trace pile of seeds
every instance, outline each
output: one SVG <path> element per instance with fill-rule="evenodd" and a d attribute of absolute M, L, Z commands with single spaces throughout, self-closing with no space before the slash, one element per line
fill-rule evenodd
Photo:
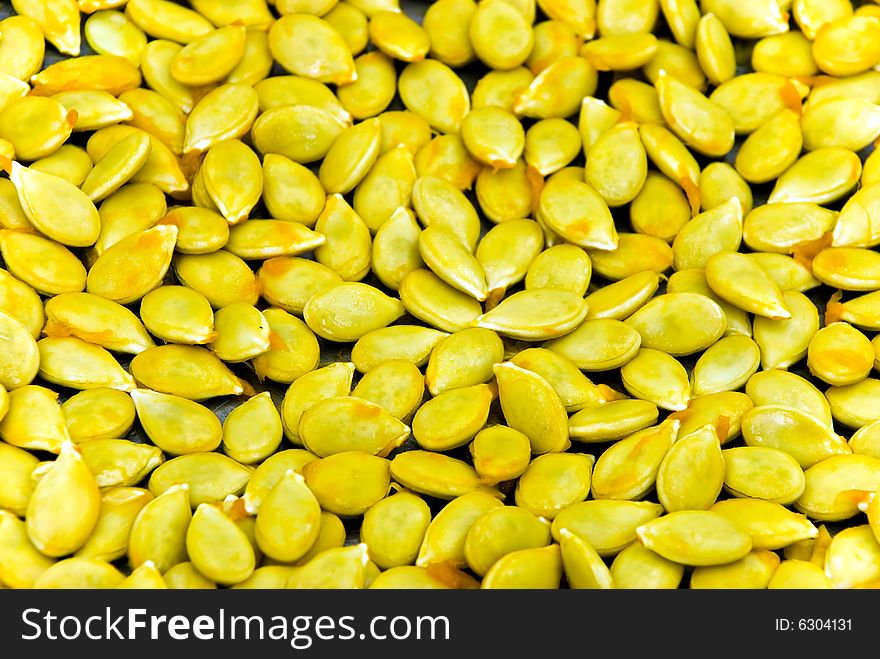
<path fill-rule="evenodd" d="M 861 587 L 880 584 L 880 378 L 880 252 L 880 157 L 869 148 L 880 135 L 880 4 L 819 0 L 442 0 L 427 5 L 390 0 L 207 0 L 12 0 L 13 14 L 0 24 L 0 229 L 0 587 L 510 588 Z"/>

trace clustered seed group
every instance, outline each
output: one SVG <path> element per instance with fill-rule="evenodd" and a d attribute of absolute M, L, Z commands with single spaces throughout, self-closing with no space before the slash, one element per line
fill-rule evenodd
<path fill-rule="evenodd" d="M 880 1 L 799 0 L 439 0 L 429 4 L 376 0 L 12 0 L 15 14 L 0 21 L 0 201 L 0 585 L 17 588 L 729 588 L 871 588 L 880 584 L 880 378 L 880 203 L 880 158 L 870 147 L 880 135 Z"/>

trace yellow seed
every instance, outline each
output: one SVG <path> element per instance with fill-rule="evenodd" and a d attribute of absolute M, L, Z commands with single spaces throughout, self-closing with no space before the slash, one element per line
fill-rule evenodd
<path fill-rule="evenodd" d="M 493 365 L 504 360 L 504 347 L 502 341 L 496 333 L 490 330 L 481 328 L 468 328 L 438 339 L 431 352 L 425 372 L 425 382 L 431 394 L 435 396 L 445 391 L 461 387 L 469 387 L 489 381 L 494 376 Z"/>
<path fill-rule="evenodd" d="M 371 232 L 376 232 L 399 206 L 409 207 L 413 186 L 417 177 L 412 154 L 405 146 L 399 145 L 378 158 L 375 163 L 355 190 L 353 201 L 354 209 L 367 225 Z"/>
<path fill-rule="evenodd" d="M 459 135 L 453 133 L 438 136 L 426 143 L 415 153 L 414 158 L 417 174 L 421 176 L 435 175 L 448 181 L 462 190 L 470 189 L 476 178 L 483 168 L 471 157 Z"/>
<path fill-rule="evenodd" d="M 223 431 L 220 421 L 212 411 L 194 401 L 176 396 L 143 389 L 135 389 L 131 394 L 140 421 L 146 433 L 154 443 L 167 453 L 174 455 L 187 454 L 214 450 L 219 446 L 223 437 Z"/>
<path fill-rule="evenodd" d="M 88 274 L 87 289 L 89 293 L 96 294 L 118 303 L 125 304 L 139 300 L 150 291 L 159 286 L 169 267 L 178 229 L 174 226 L 160 226 L 133 234 L 121 240 L 105 251 L 93 265 Z"/>
<path fill-rule="evenodd" d="M 344 546 L 347 533 L 342 521 L 335 513 L 321 512 L 321 520 L 318 538 L 307 552 L 297 561 L 297 565 L 304 565 L 318 554 L 327 549 L 335 547 L 340 547 Z"/>
<path fill-rule="evenodd" d="M 336 3 L 334 7 L 321 17 L 338 31 L 349 47 L 353 56 L 359 55 L 366 47 L 369 39 L 368 32 L 368 20 L 365 13 L 351 3 L 345 1 Z"/>
<path fill-rule="evenodd" d="M 762 589 L 766 588 L 781 560 L 776 553 L 764 550 L 753 550 L 743 558 L 727 565 L 695 568 L 691 576 L 690 587 L 694 589 L 723 588 L 745 588 Z"/>
<path fill-rule="evenodd" d="M 439 453 L 421 450 L 412 450 L 399 453 L 391 460 L 390 467 L 392 478 L 404 486 L 416 492 L 441 499 L 451 500 L 468 493 L 483 493 L 500 498 L 504 497 L 499 491 L 482 483 L 474 468 L 465 462 Z"/>
<path fill-rule="evenodd" d="M 32 481 L 32 473 L 39 463 L 36 457 L 27 451 L 5 443 L 0 443 L 0 472 L 6 484 L 4 490 L 0 494 L 0 506 L 21 517 L 25 515 L 34 485 Z"/>
<path fill-rule="evenodd" d="M 596 13 L 597 23 L 600 33 L 605 34 L 622 35 L 649 31 L 653 29 L 659 12 L 659 7 L 657 3 L 645 3 L 638 0 L 625 0 L 619 3 L 598 2 Z"/>
<path fill-rule="evenodd" d="M 651 402 L 663 409 L 674 410 L 682 410 L 686 408 L 691 394 L 691 387 L 686 369 L 679 361 L 662 351 L 648 348 L 641 348 L 634 358 L 621 367 L 621 377 L 626 390 L 637 398 Z"/>
<path fill-rule="evenodd" d="M 56 557 L 67 555 L 80 548 L 86 541 L 97 523 L 100 507 L 100 494 L 97 483 L 77 448 L 67 442 L 61 445 L 60 454 L 50 469 L 37 483 L 30 498 L 25 519 L 29 538 L 44 555 Z"/>
<path fill-rule="evenodd" d="M 842 209 L 833 228 L 832 239 L 832 246 L 853 246 L 862 247 L 876 245 L 878 226 L 874 219 L 877 215 L 878 193 L 880 189 L 872 185 L 868 185 L 863 179 L 862 188 L 850 197 Z"/>
<path fill-rule="evenodd" d="M 69 441 L 70 437 L 65 424 L 64 416 L 58 401 L 58 393 L 39 385 L 26 385 L 8 392 L 8 410 L 0 421 L 0 439 L 12 445 L 20 448 L 46 451 L 58 454 L 65 441 Z"/>
<path fill-rule="evenodd" d="M 121 12 L 108 9 L 102 9 L 91 14 L 84 24 L 84 32 L 87 42 L 96 53 L 123 56 L 136 66 L 140 66 L 141 54 L 147 42 L 146 36 L 142 30 Z"/>
<path fill-rule="evenodd" d="M 104 488 L 120 486 L 133 486 L 140 482 L 165 459 L 160 449 L 156 447 L 120 439 L 97 439 L 80 443 L 77 447 L 99 487 Z"/>
<path fill-rule="evenodd" d="M 685 193 L 691 206 L 691 211 L 694 215 L 700 210 L 700 194 L 699 185 L 701 173 L 699 165 L 684 143 L 671 131 L 659 123 L 644 123 L 639 126 L 640 135 L 648 156 L 661 172 L 680 186 Z"/>
<path fill-rule="evenodd" d="M 286 449 L 277 452 L 262 462 L 254 471 L 246 486 L 244 497 L 246 509 L 250 511 L 258 511 L 264 499 L 278 483 L 284 474 L 290 469 L 300 474 L 305 463 L 319 459 L 315 455 L 303 449 Z"/>
<path fill-rule="evenodd" d="M 200 344 L 206 343 L 213 338 L 213 312 L 206 298 L 192 289 L 184 286 L 160 286 L 143 297 L 140 304 L 140 317 L 144 324 L 155 336 L 171 343 Z"/>
<path fill-rule="evenodd" d="M 753 197 L 752 192 L 748 184 L 733 166 L 725 162 L 713 162 L 706 166 L 701 174 L 700 181 L 700 189 L 701 205 L 704 210 L 718 208 L 735 198 L 741 203 L 744 213 L 748 213 L 753 208 Z"/>
<path fill-rule="evenodd" d="M 480 263 L 453 233 L 437 226 L 429 226 L 419 234 L 419 252 L 426 265 L 439 277 L 455 288 L 464 292 L 479 301 L 485 300 L 488 296 L 489 292 L 486 274 Z"/>
<path fill-rule="evenodd" d="M 303 312 L 305 321 L 314 332 L 324 338 L 335 341 L 355 341 L 368 332 L 388 325 L 404 313 L 404 306 L 399 300 L 389 297 L 373 287 L 357 282 L 348 282 L 336 285 L 312 296 L 305 305 Z"/>
<path fill-rule="evenodd" d="M 657 43 L 657 50 L 655 56 L 641 69 L 648 82 L 655 85 L 662 70 L 685 84 L 700 92 L 706 89 L 707 80 L 695 51 L 664 39 L 660 39 Z"/>
<path fill-rule="evenodd" d="M 430 127 L 425 119 L 414 113 L 407 110 L 390 110 L 382 113 L 377 117 L 380 123 L 382 134 L 380 148 L 380 154 L 384 154 L 399 144 L 403 144 L 415 155 L 422 147 L 431 142 L 432 136 Z"/>
<path fill-rule="evenodd" d="M 202 503 L 219 503 L 231 495 L 237 496 L 241 495 L 253 470 L 252 468 L 238 463 L 228 457 L 216 452 L 206 452 L 183 455 L 167 461 L 154 470 L 149 480 L 149 489 L 157 497 L 178 484 L 187 485 L 189 494 L 189 501 L 193 509 Z"/>
<path fill-rule="evenodd" d="M 625 399 L 621 400 L 612 400 L 602 405 L 588 407 L 574 414 L 569 421 L 569 429 L 571 438 L 578 441 L 588 443 L 619 439 L 648 427 L 657 421 L 659 413 L 656 404 L 636 399 Z"/>
<path fill-rule="evenodd" d="M 840 423 L 851 427 L 860 428 L 873 422 L 878 418 L 873 410 L 873 402 L 878 392 L 879 381 L 873 378 L 866 378 L 851 385 L 833 386 L 826 390 L 826 396 L 834 419 Z"/>
<path fill-rule="evenodd" d="M 463 494 L 445 505 L 427 527 L 415 564 L 422 567 L 447 561 L 457 567 L 464 567 L 466 563 L 464 549 L 467 533 L 475 521 L 491 509 L 504 506 L 495 496 L 482 492 L 472 492 Z"/>
<path fill-rule="evenodd" d="M 298 15 L 285 15 L 273 24 L 269 32 L 269 44 L 273 57 L 283 67 L 292 73 L 324 82 L 342 85 L 356 81 L 355 68 L 350 49 L 337 30 L 321 18 L 304 14 Z M 307 39 L 301 35 L 309 35 Z"/>
<path fill-rule="evenodd" d="M 223 449 L 225 453 L 242 464 L 250 464 L 259 462 L 270 456 L 278 448 L 283 436 L 283 430 L 280 415 L 271 399 L 269 392 L 264 392 L 252 398 L 230 412 L 223 422 Z"/>
<path fill-rule="evenodd" d="M 339 396 L 348 396 L 351 390 L 351 386 L 354 370 L 354 364 L 337 362 L 305 374 L 296 380 L 288 387 L 283 400 L 281 409 L 282 421 L 286 436 L 295 443 L 302 443 L 299 434 L 299 428 L 302 414 L 317 402 Z"/>
<path fill-rule="evenodd" d="M 692 373 L 693 394 L 698 395 L 736 390 L 743 386 L 758 369 L 760 365 L 761 354 L 758 346 L 751 338 L 741 335 L 732 335 L 723 338 L 707 349 L 697 361 Z"/>
<path fill-rule="evenodd" d="M 126 555 L 128 550 L 131 528 L 138 514 L 155 497 L 146 489 L 130 487 L 115 487 L 106 489 L 102 493 L 100 514 L 91 536 L 75 555 L 112 562 Z"/>
<path fill-rule="evenodd" d="M 853 384 L 862 380 L 869 374 L 873 366 L 874 350 L 866 336 L 846 322 L 834 322 L 817 331 L 810 342 L 808 349 L 807 364 L 812 374 L 830 384 L 838 386 Z"/>
<path fill-rule="evenodd" d="M 444 332 L 454 332 L 469 327 L 481 313 L 481 305 L 471 297 L 450 286 L 426 269 L 418 269 L 407 274 L 400 283 L 399 292 L 401 301 L 409 313 Z"/>
<path fill-rule="evenodd" d="M 137 568 L 116 587 L 122 589 L 164 589 L 168 588 L 161 574 L 156 567 L 151 561 L 148 561 Z"/>
<path fill-rule="evenodd" d="M 723 251 L 736 251 L 741 244 L 743 232 L 743 205 L 736 199 L 732 199 L 722 205 L 699 214 L 679 231 L 672 242 L 673 259 L 676 270 L 680 271 L 693 268 L 704 268 L 712 256 Z"/>
<path fill-rule="evenodd" d="M 611 499 L 638 500 L 645 496 L 654 486 L 658 471 L 666 455 L 676 438 L 680 424 L 678 420 L 673 419 L 656 426 L 637 431 L 615 443 L 601 454 L 596 462 L 592 475 L 591 489 L 594 499 Z"/>
<path fill-rule="evenodd" d="M 307 486 L 302 476 L 288 469 L 259 505 L 256 517 L 255 536 L 260 549 L 273 559 L 288 562 L 292 562 L 301 559 L 317 540 L 320 532 L 321 519 L 321 510 L 318 501 Z"/>
<path fill-rule="evenodd" d="M 98 296 L 87 293 L 68 293 L 55 296 L 46 302 L 45 309 L 47 320 L 43 330 L 44 334 L 49 337 L 74 336 L 117 352 L 137 354 L 155 345 L 141 321 L 131 312 L 121 305 Z"/>
<path fill-rule="evenodd" d="M 710 298 L 694 293 L 668 293 L 654 298 L 628 319 L 627 324 L 635 329 L 641 336 L 641 342 L 644 347 L 662 350 L 674 356 L 688 355 L 703 349 L 714 343 L 723 334 L 726 324 L 723 312 Z M 693 317 L 702 319 L 701 327 L 695 327 L 692 322 Z"/>
<path fill-rule="evenodd" d="M 95 439 L 110 439 L 126 436 L 135 421 L 135 410 L 131 397 L 118 390 L 106 388 L 96 388 L 83 391 L 65 401 L 62 407 L 67 427 L 72 441 L 79 443 Z"/>
<path fill-rule="evenodd" d="M 736 73 L 736 59 L 734 47 L 724 23 L 714 13 L 708 13 L 701 18 L 697 24 L 694 36 L 697 55 L 700 65 L 710 82 L 717 86 L 734 77 Z"/>
<path fill-rule="evenodd" d="M 73 336 L 55 338 L 49 337 L 39 340 L 38 345 L 40 353 L 40 376 L 49 382 L 74 389 L 86 389 L 98 387 L 106 387 L 128 392 L 136 386 L 134 379 L 119 363 L 111 353 L 103 348 Z"/>
<path fill-rule="evenodd" d="M 586 38 L 593 38 L 596 28 L 596 8 L 594 3 L 589 2 L 585 3 L 573 2 L 566 0 L 538 0 L 538 4 L 544 13 L 552 19 L 561 21 L 571 26 L 579 36 Z"/>
<path fill-rule="evenodd" d="M 831 286 L 845 290 L 864 291 L 876 290 L 875 282 L 878 276 L 878 267 L 880 263 L 874 256 L 875 252 L 869 249 L 849 247 L 833 247 L 824 249 L 816 255 L 811 264 L 814 276 L 821 281 Z"/>
<path fill-rule="evenodd" d="M 515 493 L 516 505 L 527 510 L 537 516 L 551 520 L 560 512 L 570 505 L 585 500 L 590 491 L 591 479 L 591 470 L 595 460 L 592 456 L 577 454 L 551 454 L 536 457 L 519 479 Z"/>
<path fill-rule="evenodd" d="M 680 435 L 684 436 L 697 430 L 708 423 L 716 424 L 723 444 L 739 436 L 743 416 L 754 406 L 751 400 L 746 394 L 739 392 L 722 392 L 694 397 L 691 401 L 687 410 L 674 414 L 681 422 Z"/>
<path fill-rule="evenodd" d="M 783 14 L 776 0 L 746 0 L 742 3 L 738 3 L 731 0 L 705 0 L 701 5 L 705 13 L 712 12 L 718 16 L 732 36 L 747 39 L 752 39 L 788 31 L 788 26 L 787 16 Z"/>
<path fill-rule="evenodd" d="M 10 144 L 14 155 L 21 160 L 35 160 L 52 154 L 70 136 L 77 117 L 76 112 L 69 110 L 56 99 L 36 96 L 26 96 L 8 104 L 0 115 L 0 136 Z"/>
<path fill-rule="evenodd" d="M 388 495 L 390 484 L 389 462 L 383 458 L 355 450 L 338 453 L 306 464 L 302 470 L 306 483 L 324 509 L 344 517 L 362 516 L 367 510 Z M 340 476 L 347 484 L 340 487 Z"/>
<path fill-rule="evenodd" d="M 188 560 L 177 564 L 170 568 L 163 576 L 167 586 L 171 589 L 217 589 L 216 584 L 202 575 Z"/>
<path fill-rule="evenodd" d="M 792 3 L 793 14 L 798 26 L 810 40 L 814 39 L 819 29 L 825 24 L 838 18 L 852 15 L 853 11 L 851 3 L 834 0 L 830 2 L 816 2 L 816 0 L 798 0 Z"/>
<path fill-rule="evenodd" d="M 688 145 L 701 153 L 711 156 L 722 156 L 732 148 L 734 137 L 734 123 L 726 111 L 698 92 L 671 76 L 660 73 L 655 84 L 658 92 L 661 110 L 666 121 L 674 133 Z"/>
<path fill-rule="evenodd" d="M 775 404 L 754 407 L 744 415 L 742 422 L 742 432 L 747 446 L 762 446 L 780 449 L 793 456 L 804 470 L 828 458 L 851 452 L 846 440 L 816 418 L 798 409 Z"/>
<path fill-rule="evenodd" d="M 757 549 L 775 550 L 805 539 L 815 538 L 818 534 L 818 530 L 805 516 L 792 512 L 780 504 L 762 500 L 737 498 L 721 501 L 712 506 L 711 510 L 723 516 L 751 535 L 753 547 Z"/>
<path fill-rule="evenodd" d="M 565 336 L 549 342 L 546 347 L 568 358 L 582 370 L 599 371 L 619 367 L 631 359 L 639 349 L 642 339 L 638 332 L 623 322 L 608 318 L 587 320 L 576 329 Z"/>
<path fill-rule="evenodd" d="M 160 139 L 148 134 L 150 141 L 150 152 L 146 162 L 131 178 L 131 183 L 145 183 L 152 184 L 162 192 L 178 198 L 186 195 L 191 188 L 174 153 Z M 89 140 L 87 147 L 88 155 L 94 160 L 101 159 L 116 142 L 132 134 L 144 132 L 139 129 L 126 125 L 117 124 L 96 131 Z"/>
<path fill-rule="evenodd" d="M 868 455 L 852 454 L 834 456 L 817 463 L 805 471 L 806 485 L 804 492 L 795 503 L 795 507 L 813 519 L 824 521 L 838 521 L 851 518 L 859 512 L 858 503 L 864 496 L 860 491 L 876 491 L 880 476 L 880 461 Z"/>
<path fill-rule="evenodd" d="M 553 288 L 523 290 L 506 298 L 492 310 L 474 319 L 473 326 L 495 330 L 505 336 L 525 340 L 552 339 L 566 334 L 581 324 L 587 314 L 587 307 L 583 299 L 571 292 Z"/>
<path fill-rule="evenodd" d="M 810 202 L 799 203 L 776 203 L 766 204 L 756 208 L 746 216 L 743 225 L 743 239 L 750 248 L 757 251 L 779 253 L 794 253 L 800 245 L 818 240 L 831 230 L 837 218 L 835 213 Z"/>
<path fill-rule="evenodd" d="M 797 408 L 819 419 L 829 426 L 832 422 L 831 409 L 823 393 L 807 380 L 799 375 L 780 369 L 772 369 L 753 374 L 746 384 L 746 392 L 756 405 L 779 404 Z"/>
<path fill-rule="evenodd" d="M 60 60 L 48 66 L 31 78 L 34 96 L 50 96 L 62 91 L 86 90 L 90 89 L 104 91 L 116 96 L 128 90 L 139 86 L 142 79 L 139 70 L 125 58 L 112 55 L 89 55 Z"/>
<path fill-rule="evenodd" d="M 549 182 L 541 193 L 537 212 L 537 216 L 553 230 L 568 241 L 585 248 L 612 250 L 618 246 L 618 236 L 608 207 L 599 193 L 587 183 L 574 181 L 558 180 Z"/>
<path fill-rule="evenodd" d="M 75 121 L 72 125 L 72 131 L 81 131 L 96 130 L 123 121 L 131 120 L 133 116 L 131 108 L 123 101 L 117 99 L 107 92 L 103 91 L 81 90 L 77 91 L 60 92 L 52 96 L 51 99 L 57 101 L 67 110 L 75 112 Z"/>
<path fill-rule="evenodd" d="M 424 396 L 425 378 L 411 361 L 402 360 L 389 360 L 378 365 L 363 376 L 352 392 L 353 396 L 378 404 L 395 417 L 407 424 L 421 404 Z"/>
<path fill-rule="evenodd" d="M 197 151 L 202 152 L 224 139 L 233 139 L 241 137 L 251 129 L 259 109 L 258 93 L 250 86 L 241 84 L 224 84 L 214 89 L 204 96 L 192 109 L 186 121 L 184 152 Z M 260 147 L 254 135 L 255 146 Z M 283 118 L 290 115 L 280 114 Z"/>
<path fill-rule="evenodd" d="M 44 572 L 34 584 L 33 588 L 46 589 L 108 589 L 118 587 L 126 577 L 115 567 L 106 561 L 89 558 L 74 557 L 65 559 L 56 563 Z"/>
<path fill-rule="evenodd" d="M 0 71 L 11 76 L 23 81 L 27 81 L 38 71 L 42 68 L 45 49 L 45 38 L 40 26 L 33 18 L 22 15 L 14 15 L 6 18 L 0 23 L 0 31 L 3 35 L 3 41 L 0 47 Z"/>
<path fill-rule="evenodd" d="M 350 450 L 357 450 L 383 457 L 402 444 L 409 434 L 410 429 L 377 404 L 349 396 L 339 396 L 317 401 L 302 413 L 298 426 L 299 438 L 307 449 L 322 457 Z"/>
<path fill-rule="evenodd" d="M 534 39 L 529 22 L 526 17 L 507 2 L 493 2 L 480 3 L 470 22 L 469 32 L 471 43 L 477 57 L 489 67 L 495 69 L 511 69 L 524 63 L 532 49 Z M 494 36 L 498 30 L 504 32 L 506 37 L 502 42 Z"/>
<path fill-rule="evenodd" d="M 613 556 L 637 541 L 637 528 L 651 520 L 657 519 L 662 514 L 662 507 L 657 503 L 642 501 L 592 500 L 574 504 L 565 509 L 553 520 L 551 531 L 554 539 L 560 540 L 562 530 L 566 529 L 592 545 L 600 556 L 605 557 Z"/>
<path fill-rule="evenodd" d="M 367 546 L 362 543 L 357 545 L 328 549 L 313 558 L 292 575 L 286 587 L 296 589 L 362 589 L 366 587 L 367 569 L 370 560 Z"/>
<path fill-rule="evenodd" d="M 783 451 L 770 447 L 744 446 L 724 450 L 725 469 L 724 484 L 725 489 L 736 497 L 762 499 L 783 505 L 789 505 L 799 498 L 805 486 L 805 480 L 802 470 L 795 459 Z"/>
<path fill-rule="evenodd" d="M 704 510 L 680 510 L 651 521 L 639 527 L 637 533 L 641 543 L 666 558 L 686 565 L 703 566 L 725 564 L 742 558 L 752 549 L 752 538 L 732 522 L 718 513 Z"/>
<path fill-rule="evenodd" d="M 242 259 L 227 251 L 221 250 L 210 254 L 188 255 L 178 255 L 173 263 L 175 273 L 182 283 L 202 294 L 215 309 L 236 302 L 245 302 L 255 305 L 260 296 L 260 284 L 250 267 Z M 288 257 L 277 257 L 282 260 Z"/>
<path fill-rule="evenodd" d="M 465 541 L 464 552 L 469 567 L 480 576 L 484 576 L 496 561 L 506 555 L 519 550 L 547 546 L 551 542 L 550 530 L 548 521 L 537 516 L 520 507 L 512 506 L 505 506 L 490 509 L 474 522 L 468 531 Z"/>
<path fill-rule="evenodd" d="M 19 320 L 5 311 L 0 310 L 0 346 L 2 346 L 2 358 L 0 358 L 0 384 L 6 389 L 14 389 L 31 383 L 38 373 L 40 366 L 40 357 L 38 344 L 29 331 Z"/>
<path fill-rule="evenodd" d="M 453 449 L 468 443 L 485 424 L 494 398 L 494 393 L 489 385 L 478 384 L 448 390 L 438 394 L 420 407 L 413 418 L 412 431 L 415 438 L 421 447 L 428 450 L 441 451 Z"/>
<path fill-rule="evenodd" d="M 725 473 L 725 459 L 720 447 L 719 438 L 715 424 L 709 424 L 692 433 L 678 437 L 675 443 L 667 452 L 657 471 L 656 482 L 657 495 L 660 502 L 668 512 L 687 510 L 707 510 L 715 502 L 722 489 Z"/>
<path fill-rule="evenodd" d="M 820 283 L 804 265 L 791 257 L 780 254 L 757 252 L 751 252 L 749 257 L 757 262 L 783 291 L 789 290 L 803 292 L 816 288 Z"/>
<path fill-rule="evenodd" d="M 570 116 L 578 112 L 584 98 L 593 94 L 596 90 L 598 82 L 598 74 L 594 67 L 584 58 L 573 56 L 566 56 L 558 59 L 544 69 L 523 89 L 515 97 L 513 108 L 514 113 L 520 116 L 540 119 L 545 118 L 562 118 Z"/>
<path fill-rule="evenodd" d="M 666 559 L 637 543 L 628 546 L 617 555 L 612 563 L 610 570 L 615 588 L 626 589 L 675 589 L 679 587 L 685 570 L 684 566 Z"/>
<path fill-rule="evenodd" d="M 209 579 L 221 584 L 234 584 L 246 580 L 252 573 L 255 566 L 255 557 L 253 549 L 245 533 L 227 516 L 215 507 L 202 503 L 196 510 L 186 532 L 186 550 L 195 568 Z"/>
<path fill-rule="evenodd" d="M 408 64 L 401 73 L 398 83 L 398 87 L 401 99 L 407 109 L 422 117 L 435 129 L 442 133 L 454 133 L 459 131 L 462 120 L 470 108 L 469 96 L 464 84 L 451 68 L 438 61 L 427 59 L 422 61 Z"/>
<path fill-rule="evenodd" d="M 175 395 L 193 400 L 203 400 L 216 396 L 240 394 L 243 390 L 240 382 L 234 375 L 214 354 L 206 349 L 194 346 L 176 345 L 164 345 L 149 349 L 136 356 L 130 364 L 130 369 L 136 380 L 144 386 L 159 392 Z"/>
<path fill-rule="evenodd" d="M 503 425 L 491 425 L 478 432 L 470 446 L 470 451 L 475 469 L 483 482 L 490 485 L 516 478 L 523 474 L 529 465 L 531 451 L 529 439 L 523 433 Z"/>
<path fill-rule="evenodd" d="M 776 320 L 761 316 L 756 317 L 754 323 L 754 339 L 761 349 L 762 357 L 762 366 L 765 370 L 773 368 L 785 368 L 798 361 L 806 355 L 810 341 L 819 328 L 819 316 L 814 304 L 804 295 L 796 291 L 785 291 L 782 298 L 791 315 L 790 319 Z"/>
<path fill-rule="evenodd" d="M 430 509 L 423 499 L 409 492 L 401 491 L 378 502 L 366 511 L 361 529 L 361 539 L 369 549 L 371 557 L 380 568 L 384 569 L 411 564 L 415 561 L 431 519 Z"/>
<path fill-rule="evenodd" d="M 596 273 L 608 279 L 619 280 L 646 270 L 651 270 L 661 273 L 672 265 L 674 258 L 673 252 L 669 245 L 664 241 L 652 236 L 638 233 L 621 232 L 618 236 L 618 244 L 616 248 L 609 250 L 593 249 L 589 251 L 593 267 Z"/>
<path fill-rule="evenodd" d="M 304 166 L 278 154 L 265 154 L 263 158 L 263 200 L 272 217 L 291 222 L 297 222 L 313 228 L 325 202 L 325 193 L 317 176 Z"/>
<path fill-rule="evenodd" d="M 838 200 L 851 190 L 857 183 L 861 174 L 861 163 L 857 155 L 850 150 L 842 147 L 825 147 L 813 151 L 801 157 L 778 178 L 768 199 L 769 203 L 780 202 L 813 202 L 821 204 Z"/>
<path fill-rule="evenodd" d="M 36 171 L 54 175 L 64 179 L 76 186 L 81 184 L 91 170 L 93 163 L 84 148 L 67 144 L 60 147 L 51 155 L 31 163 L 30 169 Z"/>
<path fill-rule="evenodd" d="M 262 113 L 254 123 L 252 133 L 254 146 L 263 154 L 280 154 L 296 162 L 306 164 L 323 158 L 328 152 L 331 146 L 347 125 L 326 110 L 309 105 L 293 105 L 275 108 Z"/>
<path fill-rule="evenodd" d="M 478 108 L 490 106 L 497 106 L 509 111 L 513 111 L 514 103 L 518 94 L 526 88 L 534 78 L 532 72 L 523 65 L 512 69 L 503 71 L 491 70 L 478 80 L 472 94 L 471 102 L 473 108 Z"/>
<path fill-rule="evenodd" d="M 630 222 L 636 232 L 652 236 L 671 242 L 685 226 L 691 218 L 691 212 L 688 200 L 682 190 L 673 182 L 665 176 L 656 172 L 648 172 L 644 184 L 630 205 Z"/>
<path fill-rule="evenodd" d="M 353 117 L 341 104 L 339 100 L 326 84 L 310 78 L 293 75 L 270 76 L 256 83 L 253 88 L 257 93 L 259 110 L 264 112 L 270 110 L 289 105 L 309 105 L 326 111 L 342 123 L 349 124 Z"/>
<path fill-rule="evenodd" d="M 580 55 L 586 59 L 599 71 L 627 71 L 636 69 L 648 63 L 657 52 L 657 39 L 653 34 L 642 32 L 629 32 L 625 34 L 612 34 L 607 32 L 600 38 L 587 42 L 580 50 Z"/>
<path fill-rule="evenodd" d="M 422 366 L 428 361 L 432 351 L 439 341 L 449 334 L 428 327 L 413 325 L 394 325 L 369 332 L 359 339 L 352 348 L 351 359 L 359 372 L 365 373 L 385 361 L 396 359 L 405 359 L 418 367 Z"/>
<path fill-rule="evenodd" d="M 75 57 L 79 55 L 81 43 L 80 34 L 80 22 L 79 7 L 73 2 L 67 2 L 63 0 L 51 0 L 47 2 L 42 2 L 31 0 L 16 0 L 11 4 L 16 13 L 33 19 L 44 33 L 46 39 L 63 54 Z"/>
<path fill-rule="evenodd" d="M 269 325 L 269 350 L 255 358 L 252 363 L 258 377 L 288 384 L 303 374 L 312 370 L 317 366 L 319 358 L 319 346 L 315 336 L 301 320 L 281 309 L 269 308 L 262 312 Z"/>

